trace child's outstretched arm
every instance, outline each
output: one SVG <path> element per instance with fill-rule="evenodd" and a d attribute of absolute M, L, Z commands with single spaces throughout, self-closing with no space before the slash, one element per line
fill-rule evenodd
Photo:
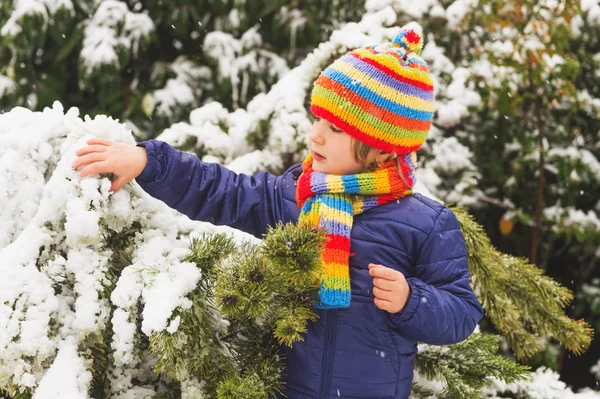
<path fill-rule="evenodd" d="M 403 335 L 424 343 L 440 345 L 457 343 L 467 338 L 474 330 L 483 313 L 481 306 L 470 285 L 465 242 L 456 217 L 448 208 L 444 208 L 437 218 L 433 229 L 422 246 L 416 265 L 416 276 L 404 279 L 401 273 L 391 269 L 388 271 L 400 274 L 399 279 L 405 286 L 404 295 L 409 295 L 400 312 L 388 314 L 390 323 Z M 381 268 L 371 266 L 370 271 L 372 275 L 382 274 Z M 398 296 L 402 295 L 400 287 Z"/>
<path fill-rule="evenodd" d="M 282 217 L 282 195 L 277 195 L 282 191 L 276 187 L 283 184 L 282 180 L 286 175 L 278 177 L 264 171 L 251 176 L 239 175 L 218 164 L 201 162 L 196 156 L 175 149 L 167 143 L 156 140 L 149 140 L 121 151 L 121 158 L 127 154 L 136 154 L 138 150 L 143 151 L 147 161 L 137 174 L 127 171 L 126 166 L 117 171 L 109 166 L 125 162 L 107 154 L 112 151 L 116 154 L 115 149 L 104 149 L 103 154 L 95 156 L 103 159 L 104 167 L 99 166 L 87 171 L 94 163 L 79 172 L 82 176 L 93 173 L 115 173 L 120 179 L 120 174 L 125 175 L 121 186 L 134 177 L 146 192 L 194 220 L 208 221 L 214 224 L 232 226 L 259 237 L 266 232 L 267 226 L 276 224 Z M 86 161 L 80 161 L 81 166 Z"/>

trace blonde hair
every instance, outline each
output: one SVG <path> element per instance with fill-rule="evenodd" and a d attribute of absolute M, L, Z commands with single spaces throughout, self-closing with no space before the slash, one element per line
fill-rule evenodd
<path fill-rule="evenodd" d="M 369 163 L 368 158 L 372 151 L 376 151 L 376 148 L 368 145 L 363 142 L 352 137 L 352 146 L 354 153 L 354 157 L 356 161 L 360 164 L 365 172 L 371 172 L 379 168 L 379 163 L 376 161 Z M 407 188 L 411 189 L 413 188 L 407 182 L 400 166 L 400 162 L 397 156 L 393 153 L 389 153 L 387 158 L 383 162 L 387 162 L 393 159 L 399 175 Z"/>

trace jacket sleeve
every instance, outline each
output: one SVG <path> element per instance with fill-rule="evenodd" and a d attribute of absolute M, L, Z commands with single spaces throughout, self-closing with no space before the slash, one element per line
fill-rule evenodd
<path fill-rule="evenodd" d="M 444 208 L 437 218 L 433 229 L 422 246 L 416 264 L 416 276 L 407 279 L 411 292 L 408 302 L 401 312 L 394 314 L 388 314 L 392 324 L 400 334 L 424 343 L 440 345 L 457 343 L 467 338 L 474 330 L 483 313 L 481 306 L 470 285 L 465 242 L 456 217 L 448 208 Z"/>
<path fill-rule="evenodd" d="M 156 140 L 148 140 L 137 145 L 146 148 L 148 160 L 146 167 L 136 180 L 147 193 L 194 220 L 206 221 L 218 225 L 227 225 L 241 230 L 260 238 L 265 233 L 268 226 L 275 226 L 282 216 L 281 178 L 266 172 L 262 172 L 249 176 L 238 174 L 216 163 L 205 163 L 193 155 L 175 149 L 167 143 Z"/>

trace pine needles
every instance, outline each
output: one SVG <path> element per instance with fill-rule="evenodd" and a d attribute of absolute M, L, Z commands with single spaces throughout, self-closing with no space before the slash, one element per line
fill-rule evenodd
<path fill-rule="evenodd" d="M 517 357 L 523 360 L 530 358 L 542 349 L 538 339 L 542 337 L 553 337 L 571 352 L 581 354 L 588 348 L 591 341 L 592 329 L 587 323 L 573 320 L 565 315 L 564 309 L 573 299 L 572 293 L 551 278 L 544 275 L 542 270 L 531 264 L 525 259 L 503 254 L 493 247 L 482 226 L 475 222 L 472 216 L 460 208 L 451 208 L 458 218 L 467 246 L 468 260 L 474 288 L 485 310 L 486 315 L 505 338 Z"/>
<path fill-rule="evenodd" d="M 281 374 L 285 367 L 284 360 L 279 353 L 280 345 L 292 345 L 303 338 L 308 322 L 315 321 L 317 317 L 310 300 L 311 295 L 318 287 L 320 272 L 320 252 L 324 238 L 322 233 L 313 232 L 308 227 L 300 228 L 292 224 L 281 225 L 269 230 L 261 246 L 255 246 L 247 243 L 236 247 L 232 239 L 222 234 L 201 237 L 192 241 L 189 254 L 183 260 L 196 263 L 204 276 L 189 298 L 193 305 L 188 309 L 178 309 L 171 319 L 179 318 L 179 327 L 175 333 L 164 331 L 151 335 L 149 348 L 158 358 L 154 371 L 180 381 L 193 376 L 205 382 L 203 390 L 208 398 L 266 398 L 282 390 Z"/>

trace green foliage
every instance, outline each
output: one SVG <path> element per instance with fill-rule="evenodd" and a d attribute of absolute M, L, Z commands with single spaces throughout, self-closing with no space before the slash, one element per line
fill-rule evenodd
<path fill-rule="evenodd" d="M 188 262 L 192 262 L 196 264 L 207 278 L 201 280 L 201 284 L 210 284 L 211 281 L 214 281 L 216 271 L 215 264 L 236 251 L 235 243 L 230 238 L 222 234 L 209 235 L 205 234 L 199 237 L 195 237 L 191 239 L 190 251 L 183 261 Z"/>
<path fill-rule="evenodd" d="M 319 256 L 324 240 L 324 232 L 311 230 L 309 226 L 299 227 L 289 224 L 284 226 L 280 224 L 275 228 L 270 228 L 260 248 L 244 246 L 238 254 L 228 260 L 220 270 L 215 291 L 216 302 L 226 317 L 231 321 L 234 327 L 237 321 L 242 329 L 246 325 L 264 330 L 273 330 L 279 344 L 291 346 L 293 342 L 304 339 L 301 334 L 305 332 L 307 321 L 316 321 L 316 315 L 310 301 L 311 297 L 319 287 L 321 268 Z"/>
<path fill-rule="evenodd" d="M 430 389 L 424 388 L 416 384 L 413 390 L 413 395 L 417 398 L 426 398 L 434 393 L 440 398 L 467 399 L 477 399 L 483 397 L 479 390 L 491 382 L 491 378 L 498 378 L 509 384 L 525 378 L 528 374 L 528 367 L 517 364 L 512 360 L 497 354 L 498 350 L 498 338 L 492 335 L 480 334 L 474 334 L 462 342 L 454 345 L 438 347 L 429 345 L 419 351 L 416 361 L 416 369 L 418 373 L 428 379 L 435 379 L 444 381 L 446 386 L 443 392 L 434 392 Z"/>
<path fill-rule="evenodd" d="M 319 276 L 320 269 L 319 251 L 324 239 L 324 235 L 323 231 L 316 231 L 307 226 L 300 228 L 295 228 L 288 224 L 283 228 L 274 229 L 270 228 L 267 235 L 263 241 L 262 247 L 263 253 L 268 255 L 274 264 L 282 268 L 283 273 L 289 274 L 287 278 L 296 282 L 298 278 L 302 278 L 300 291 L 314 286 L 315 282 L 313 279 L 315 275 Z"/>
<path fill-rule="evenodd" d="M 8 22 L 19 29 L 13 34 L 4 35 L 0 48 L 0 76 L 7 76 L 13 83 L 16 90 L 0 95 L 0 111 L 22 106 L 34 109 L 43 109 L 57 99 L 90 115 L 107 114 L 122 120 L 129 119 L 154 136 L 173 123 L 187 119 L 191 110 L 207 101 L 217 100 L 230 109 L 243 106 L 258 93 L 265 92 L 278 80 L 279 62 L 292 66 L 301 60 L 343 22 L 359 20 L 365 0 L 339 1 L 310 0 L 301 3 L 289 0 L 232 1 L 216 0 L 191 2 L 182 0 L 168 1 L 155 0 L 142 2 L 135 0 L 103 2 L 77 1 L 72 8 L 61 5 L 56 11 L 42 2 L 24 12 L 15 9 L 16 2 L 0 0 L 0 29 Z M 206 42 L 207 35 L 218 31 L 230 36 L 219 36 L 223 48 L 215 53 Z M 97 64 L 90 63 L 85 53 L 108 54 L 113 49 L 116 57 Z M 220 65 L 230 70 L 237 60 L 244 58 L 253 62 L 241 62 L 234 75 L 220 75 Z M 107 29 L 101 33 L 93 33 L 87 28 L 96 24 Z M 179 65 L 182 59 L 191 62 L 184 72 Z M 148 23 L 141 23 L 147 14 L 153 25 L 147 32 Z M 173 79 L 185 86 L 170 86 Z M 98 13 L 103 4 L 110 12 Z M 169 93 L 177 90 L 179 97 Z M 168 91 L 156 95 L 162 88 Z M 190 97 L 182 92 L 189 90 Z"/>
<path fill-rule="evenodd" d="M 174 313 L 175 318 L 180 317 L 180 322 L 177 331 L 173 333 L 163 331 L 153 334 L 150 338 L 150 351 L 157 356 L 155 371 L 177 380 L 182 380 L 190 376 L 200 375 L 207 384 L 206 389 L 210 391 L 216 389 L 220 380 L 225 376 L 235 373 L 235 366 L 225 342 L 218 339 L 227 332 L 225 326 L 216 319 L 215 312 L 211 310 L 202 293 L 195 292 L 189 298 L 192 302 L 192 306 L 188 309 L 181 309 Z"/>
<path fill-rule="evenodd" d="M 264 383 L 255 374 L 243 377 L 236 376 L 228 379 L 219 387 L 217 394 L 217 399 L 228 399 L 232 398 L 249 399 L 267 399 L 268 397 L 265 391 Z"/>
<path fill-rule="evenodd" d="M 1 390 L 0 391 L 0 399 L 29 399 L 32 397 L 31 394 L 27 393 L 20 393 L 14 394 L 14 392 L 12 397 L 9 392 L 5 392 Z"/>
<path fill-rule="evenodd" d="M 218 382 L 222 376 L 234 373 L 235 366 L 225 342 L 220 341 L 219 336 L 226 334 L 226 326 L 221 322 L 217 311 L 212 305 L 212 293 L 215 277 L 215 268 L 218 263 L 233 252 L 235 247 L 232 239 L 222 234 L 205 235 L 191 240 L 190 251 L 183 260 L 187 262 L 194 262 L 202 272 L 203 277 L 197 287 L 189 296 L 191 307 L 187 309 L 178 309 L 172 317 L 180 319 L 179 326 L 176 332 L 172 333 L 165 331 L 153 334 L 150 338 L 150 351 L 157 356 L 155 371 L 177 380 L 183 380 L 189 376 L 200 375 L 208 383 L 206 390 L 216 390 Z"/>
<path fill-rule="evenodd" d="M 522 359 L 530 358 L 547 344 L 558 340 L 564 347 L 579 353 L 588 347 L 588 326 L 566 318 L 565 314 L 594 323 L 589 314 L 593 306 L 582 304 L 589 296 L 582 293 L 583 285 L 599 275 L 597 247 L 600 237 L 598 218 L 598 200 L 600 147 L 596 144 L 600 139 L 600 57 L 600 25 L 593 15 L 595 8 L 589 3 L 567 0 L 544 2 L 532 0 L 483 0 L 461 5 L 465 10 L 449 17 L 456 1 L 438 1 L 445 10 L 424 7 L 422 13 L 413 12 L 401 5 L 395 5 L 398 26 L 413 21 L 422 25 L 425 36 L 425 56 L 438 83 L 436 93 L 437 112 L 428 143 L 419 154 L 421 165 L 437 173 L 440 183 L 428 178 L 428 189 L 445 202 L 465 206 L 485 230 L 496 248 L 513 256 L 483 256 L 481 273 L 473 281 L 478 284 L 488 317 Z M 548 350 L 560 357 L 544 362 L 551 366 L 588 368 L 593 364 L 583 358 L 571 361 L 567 354 Z M 576 313 L 565 306 L 573 296 L 547 282 L 552 278 L 569 287 L 581 299 Z M 566 380 L 576 386 L 588 385 L 594 381 L 583 373 L 575 373 L 578 380 Z M 464 151 L 457 157 L 441 144 L 453 141 Z M 543 269 L 548 276 L 539 288 L 534 287 L 538 272 L 533 265 Z M 550 318 L 541 335 L 534 334 L 544 317 Z M 480 266 L 470 259 L 472 272 L 477 273 Z M 469 247 L 472 258 L 480 246 Z M 487 288 L 482 288 L 486 280 L 495 282 Z M 464 105 L 463 113 L 451 105 Z M 537 301 L 551 306 L 546 311 Z M 589 359 L 599 356 L 595 348 Z"/>
<path fill-rule="evenodd" d="M 205 383 L 203 390 L 207 398 L 267 398 L 282 389 L 280 378 L 285 366 L 285 359 L 280 356 L 281 345 L 292 345 L 303 338 L 307 323 L 317 321 L 311 299 L 319 286 L 320 266 L 319 256 L 324 242 L 323 231 L 288 224 L 280 225 L 269 230 L 260 246 L 245 244 L 235 250 L 232 240 L 224 235 L 204 236 L 194 241 L 186 259 L 196 261 L 204 275 L 203 282 L 189 297 L 193 306 L 188 309 L 178 309 L 173 318 L 180 317 L 179 329 L 174 333 L 164 331 L 151 337 L 150 350 L 159 357 L 154 370 L 177 380 L 194 377 Z M 498 336 L 476 334 L 463 343 L 442 347 L 424 346 L 417 356 L 416 366 L 419 373 L 428 379 L 439 379 L 446 383 L 445 395 L 452 398 L 479 398 L 477 392 L 495 377 L 509 383 L 524 378 L 528 368 L 498 354 Z M 427 389 L 416 385 L 413 394 L 417 397 L 426 397 Z M 227 318 L 227 322 L 223 324 L 220 314 Z"/>
<path fill-rule="evenodd" d="M 458 219 L 466 241 L 470 271 L 473 277 L 473 284 L 487 316 L 498 330 L 503 335 L 518 358 L 527 359 L 543 349 L 539 337 L 553 337 L 569 350 L 577 354 L 584 352 L 591 342 L 592 330 L 587 323 L 575 321 L 566 316 L 563 309 L 574 299 L 572 293 L 552 279 L 544 275 L 542 270 L 529 263 L 525 259 L 503 254 L 494 248 L 482 227 L 463 208 L 452 208 Z"/>
<path fill-rule="evenodd" d="M 261 246 L 246 243 L 237 248 L 231 238 L 221 234 L 205 236 L 192 240 L 189 253 L 183 260 L 196 263 L 204 275 L 201 282 L 188 297 L 192 304 L 188 309 L 177 309 L 172 318 L 180 321 L 176 332 L 161 331 L 150 336 L 150 350 L 158 357 L 154 371 L 180 381 L 193 376 L 205 382 L 203 389 L 208 398 L 265 398 L 281 390 L 280 375 L 285 366 L 279 350 L 281 344 L 291 345 L 302 338 L 308 322 L 317 320 L 310 299 L 310 293 L 318 288 L 320 269 L 319 257 L 324 238 L 324 233 L 311 231 L 309 227 L 298 228 L 292 224 L 278 226 L 269 230 Z"/>
<path fill-rule="evenodd" d="M 467 242 L 472 280 L 489 318 L 520 360 L 530 358 L 543 349 L 543 338 L 554 339 L 576 354 L 589 347 L 591 330 L 587 324 L 569 319 L 563 311 L 574 295 L 533 265 L 578 284 L 597 274 L 596 244 L 600 236 L 597 226 L 579 224 L 576 217 L 594 210 L 599 179 L 593 161 L 599 159 L 600 108 L 590 99 L 600 97 L 600 57 L 600 26 L 589 21 L 575 0 L 557 1 L 555 7 L 535 1 L 478 0 L 455 28 L 444 17 L 425 11 L 419 21 L 426 32 L 426 44 L 434 41 L 451 64 L 449 69 L 437 70 L 441 57 L 429 61 L 439 81 L 438 104 L 451 100 L 446 88 L 457 80 L 452 73 L 461 66 L 469 71 L 464 85 L 476 91 L 482 100 L 454 124 L 442 125 L 436 115 L 436 139 L 454 138 L 473 153 L 472 187 L 481 189 L 471 208 L 480 224 L 460 209 L 455 209 Z M 0 97 L 0 112 L 18 105 L 40 110 L 57 99 L 93 116 L 100 113 L 135 122 L 149 139 L 173 123 L 188 119 L 189 110 L 213 99 L 230 109 L 245 106 L 254 95 L 267 91 L 278 78 L 271 74 L 273 54 L 280 55 L 291 68 L 342 23 L 360 19 L 365 1 L 287 0 L 234 1 L 206 0 L 191 2 L 182 0 L 120 1 L 136 19 L 148 14 L 155 28 L 128 47 L 116 46 L 116 61 L 88 70 L 83 60 L 85 27 L 91 23 L 100 2 L 76 1 L 73 9 L 43 7 L 26 14 L 13 14 L 16 2 L 0 0 L 0 28 L 13 16 L 22 33 L 3 35 L 0 45 L 0 77 L 7 76 L 16 88 Z M 245 245 L 238 251 L 230 239 L 219 234 L 193 240 L 187 261 L 196 263 L 204 276 L 190 297 L 191 308 L 177 310 L 172 318 L 179 317 L 179 329 L 173 333 L 164 331 L 135 346 L 140 352 L 147 344 L 158 357 L 156 371 L 180 381 L 190 375 L 203 376 L 208 397 L 263 397 L 280 389 L 278 377 L 284 365 L 276 349 L 302 339 L 306 323 L 316 319 L 310 304 L 318 274 L 318 235 L 285 226 L 269 232 L 261 247 Z M 430 349 L 416 358 L 420 374 L 445 379 L 450 397 L 475 397 L 479 385 L 470 355 L 492 367 L 487 375 L 514 377 L 519 369 L 496 360 L 491 338 L 475 338 L 466 345 Z M 119 233 L 103 226 L 109 236 L 104 238 L 114 253 L 104 294 L 107 298 L 123 267 L 130 264 L 136 226 Z M 95 380 L 104 378 L 110 348 L 102 336 L 93 336 L 88 359 L 93 359 Z M 191 100 L 167 105 L 156 92 L 177 81 L 191 93 Z M 272 134 L 268 116 L 258 122 L 246 139 L 250 145 L 261 150 Z M 241 68 L 235 75 L 220 74 L 219 67 L 244 58 L 267 66 L 257 72 Z M 583 289 L 575 315 L 598 314 L 596 300 Z M 208 34 L 219 31 L 228 35 L 221 53 L 208 51 L 205 41 Z M 126 15 L 107 22 L 117 39 L 129 38 Z M 505 236 L 498 235 L 497 227 L 500 217 L 517 225 Z M 442 184 L 454 188 L 460 176 L 449 170 Z M 397 26 L 420 18 L 403 11 L 398 14 Z M 503 255 L 492 246 L 481 225 L 486 228 L 494 244 L 516 255 Z M 435 152 L 424 149 L 424 163 L 430 162 Z M 426 396 L 427 389 L 415 385 L 414 395 Z M 495 51 L 498 44 L 511 45 L 512 51 Z M 180 147 L 186 150 L 197 144 L 191 139 Z M 571 23 L 581 17 L 578 35 Z M 426 370 L 441 358 L 443 367 Z M 454 1 L 444 0 L 439 2 L 446 10 Z M 261 43 L 247 39 L 256 31 Z M 223 54 L 236 47 L 230 59 Z"/>

